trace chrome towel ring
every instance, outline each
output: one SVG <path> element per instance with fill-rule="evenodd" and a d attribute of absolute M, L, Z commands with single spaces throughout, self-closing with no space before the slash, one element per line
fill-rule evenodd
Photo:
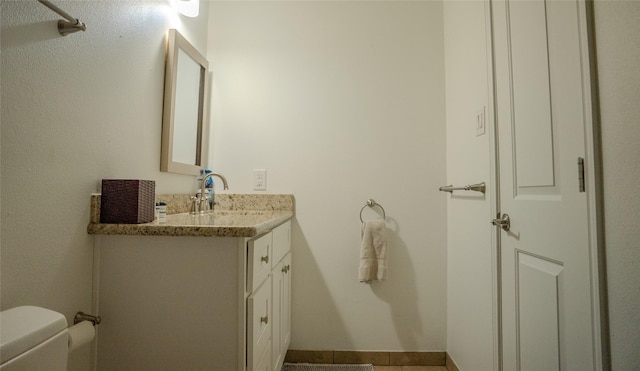
<path fill-rule="evenodd" d="M 371 208 L 376 206 L 380 208 L 382 211 L 382 218 L 383 220 L 386 219 L 386 214 L 384 209 L 380 204 L 376 203 L 376 201 L 372 199 L 368 199 L 366 202 L 366 204 L 361 208 L 360 215 L 360 219 L 363 224 L 364 222 L 364 220 L 362 218 L 362 213 L 366 207 L 371 207 Z"/>

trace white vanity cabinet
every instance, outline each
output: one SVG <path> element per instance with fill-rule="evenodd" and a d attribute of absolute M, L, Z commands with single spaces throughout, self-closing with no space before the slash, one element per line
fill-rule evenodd
<path fill-rule="evenodd" d="M 248 260 L 247 290 L 248 294 L 247 305 L 248 309 L 247 348 L 248 356 L 247 367 L 249 371 L 266 370 L 276 371 L 281 369 L 290 340 L 290 315 L 291 297 L 290 293 L 291 245 L 290 237 L 292 224 L 288 221 L 263 236 L 248 243 Z"/>
<path fill-rule="evenodd" d="M 290 334 L 291 221 L 287 221 L 254 238 L 229 237 L 96 235 L 94 290 L 95 309 L 104 319 L 97 331 L 97 370 L 200 370 L 279 371 L 289 344 Z"/>

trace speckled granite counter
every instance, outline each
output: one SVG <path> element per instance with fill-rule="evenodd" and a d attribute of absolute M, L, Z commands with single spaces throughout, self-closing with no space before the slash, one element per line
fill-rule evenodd
<path fill-rule="evenodd" d="M 200 215 L 188 215 L 189 201 L 189 195 L 175 194 L 171 195 L 157 195 L 155 199 L 166 201 L 168 214 L 165 222 L 155 222 L 140 224 L 100 224 L 100 195 L 91 195 L 91 213 L 90 222 L 87 228 L 89 234 L 118 235 L 180 236 L 227 237 L 253 237 L 268 231 L 293 217 L 294 213 L 294 200 L 293 195 L 247 194 L 216 194 L 216 207 L 214 212 Z"/>

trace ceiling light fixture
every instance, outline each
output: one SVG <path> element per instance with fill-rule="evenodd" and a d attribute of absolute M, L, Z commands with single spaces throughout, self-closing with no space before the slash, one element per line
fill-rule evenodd
<path fill-rule="evenodd" d="M 185 16 L 190 17 L 197 17 L 199 13 L 199 0 L 173 0 L 173 6 L 177 11 Z"/>

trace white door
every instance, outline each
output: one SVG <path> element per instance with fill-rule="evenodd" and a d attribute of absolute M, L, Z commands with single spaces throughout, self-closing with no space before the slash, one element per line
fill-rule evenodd
<path fill-rule="evenodd" d="M 510 216 L 510 231 L 500 230 L 499 251 L 503 371 L 599 370 L 597 317 L 598 313 L 594 309 L 593 283 L 587 194 L 579 189 L 578 158 L 585 158 L 586 130 L 590 130 L 590 96 L 585 36 L 584 1 L 492 0 L 495 94 L 499 193 L 498 210 Z"/>

